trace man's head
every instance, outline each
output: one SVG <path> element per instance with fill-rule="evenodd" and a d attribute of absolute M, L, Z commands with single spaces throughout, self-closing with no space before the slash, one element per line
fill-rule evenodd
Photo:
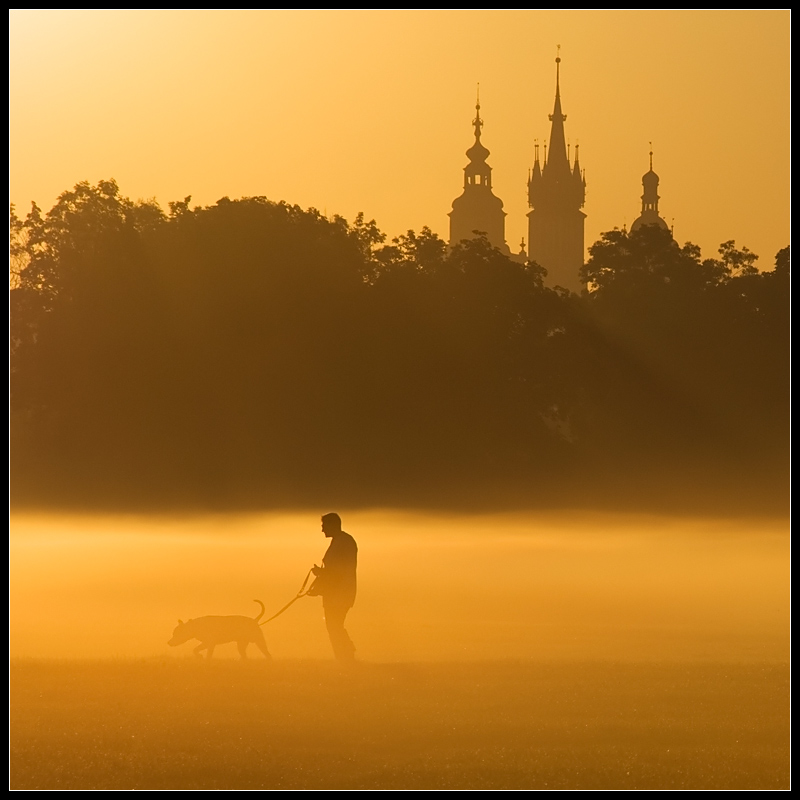
<path fill-rule="evenodd" d="M 322 516 L 321 520 L 322 524 L 322 531 L 325 535 L 328 538 L 342 531 L 341 523 L 341 519 L 337 513 L 329 513 Z"/>

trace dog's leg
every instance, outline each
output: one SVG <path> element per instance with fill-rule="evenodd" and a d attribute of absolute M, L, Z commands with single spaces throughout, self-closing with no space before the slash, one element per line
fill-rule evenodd
<path fill-rule="evenodd" d="M 248 643 L 245 639 L 245 641 L 238 641 L 237 644 L 239 654 L 242 659 L 247 660 L 247 649 Z"/>
<path fill-rule="evenodd" d="M 202 657 L 202 655 L 201 650 L 206 649 L 207 645 L 203 643 L 200 643 L 199 645 L 194 648 L 193 652 L 196 657 Z"/>
<path fill-rule="evenodd" d="M 211 644 L 207 646 L 207 658 L 210 659 L 212 658 L 214 652 L 215 646 L 214 644 Z"/>
<path fill-rule="evenodd" d="M 262 638 L 255 641 L 255 643 L 257 646 L 268 660 L 272 660 L 271 655 L 268 650 L 266 644 L 262 636 Z"/>

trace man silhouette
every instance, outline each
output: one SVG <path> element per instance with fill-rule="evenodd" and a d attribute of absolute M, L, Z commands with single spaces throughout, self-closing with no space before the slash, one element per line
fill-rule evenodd
<path fill-rule="evenodd" d="M 321 519 L 323 535 L 332 540 L 323 559 L 321 567 L 315 565 L 312 570 L 317 577 L 315 594 L 322 594 L 325 621 L 335 658 L 341 661 L 353 661 L 355 647 L 344 627 L 345 618 L 349 610 L 354 604 L 356 592 L 357 545 L 353 537 L 342 529 L 340 516 L 336 512 L 323 515 Z"/>

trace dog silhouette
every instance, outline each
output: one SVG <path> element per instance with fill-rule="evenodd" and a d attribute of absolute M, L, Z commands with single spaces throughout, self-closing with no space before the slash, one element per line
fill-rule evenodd
<path fill-rule="evenodd" d="M 253 643 L 258 647 L 267 659 L 271 659 L 259 621 L 265 612 L 264 604 L 259 600 L 255 600 L 261 607 L 261 612 L 254 618 L 239 615 L 221 616 L 204 616 L 184 622 L 180 620 L 167 644 L 171 646 L 177 646 L 195 638 L 201 642 L 193 651 L 196 656 L 202 657 L 202 651 L 207 650 L 207 658 L 212 658 L 216 645 L 233 642 L 237 643 L 239 653 L 242 659 L 247 659 L 247 645 Z"/>

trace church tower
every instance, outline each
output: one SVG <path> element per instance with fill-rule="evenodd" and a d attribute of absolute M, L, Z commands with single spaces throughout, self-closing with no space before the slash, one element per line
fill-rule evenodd
<path fill-rule="evenodd" d="M 503 202 L 492 193 L 491 169 L 485 161 L 490 152 L 481 142 L 481 129 L 484 121 L 480 118 L 479 96 L 476 105 L 476 116 L 473 120 L 475 143 L 465 152 L 470 161 L 464 169 L 464 186 L 462 194 L 453 201 L 450 216 L 450 245 L 455 246 L 462 240 L 475 238 L 475 230 L 485 233 L 490 243 L 505 254 L 511 255 L 505 240 L 505 218 L 506 214 L 503 210 Z"/>
<path fill-rule="evenodd" d="M 544 164 L 540 165 L 538 143 L 535 148 L 535 163 L 528 182 L 528 200 L 532 210 L 528 213 L 529 225 L 529 257 L 547 270 L 547 285 L 558 285 L 576 292 L 581 290 L 579 271 L 584 261 L 584 220 L 586 215 L 581 211 L 585 198 L 585 178 L 579 165 L 578 146 L 576 144 L 574 164 L 570 166 L 564 131 L 566 115 L 562 114 L 560 92 L 560 57 L 556 57 L 556 87 L 554 111 L 549 117 L 551 121 L 550 147 L 544 149 Z"/>
<path fill-rule="evenodd" d="M 631 233 L 645 225 L 656 225 L 665 230 L 669 230 L 667 223 L 659 216 L 658 207 L 659 196 L 658 194 L 659 176 L 653 171 L 652 164 L 653 153 L 651 148 L 650 154 L 650 170 L 642 176 L 643 191 L 641 215 L 631 224 Z"/>

